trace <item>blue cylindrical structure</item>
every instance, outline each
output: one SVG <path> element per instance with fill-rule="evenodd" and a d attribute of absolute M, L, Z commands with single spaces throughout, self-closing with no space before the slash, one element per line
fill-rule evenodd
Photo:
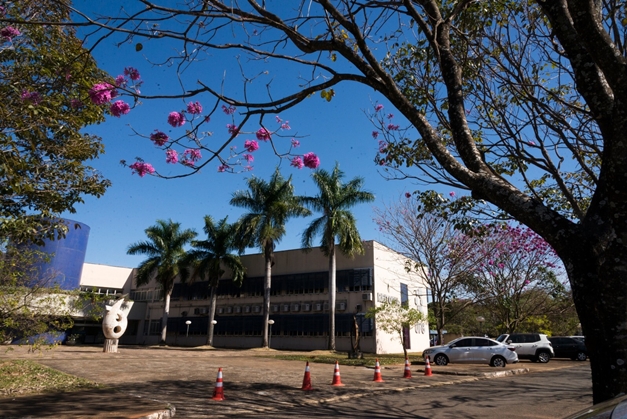
<path fill-rule="evenodd" d="M 44 279 L 53 278 L 49 283 L 51 287 L 58 284 L 61 289 L 68 290 L 74 290 L 79 288 L 82 271 L 85 258 L 90 229 L 86 224 L 71 220 L 65 219 L 63 221 L 68 228 L 65 238 L 57 240 L 45 240 L 44 246 L 33 246 L 33 248 L 42 251 L 51 256 L 50 261 L 39 265 L 40 279 Z"/>

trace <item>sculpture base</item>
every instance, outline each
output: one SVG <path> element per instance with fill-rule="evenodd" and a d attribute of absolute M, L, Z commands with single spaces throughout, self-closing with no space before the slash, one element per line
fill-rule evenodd
<path fill-rule="evenodd" d="M 104 347 L 103 352 L 108 353 L 117 353 L 118 351 L 118 345 L 119 339 L 110 339 L 106 338 L 104 342 Z"/>

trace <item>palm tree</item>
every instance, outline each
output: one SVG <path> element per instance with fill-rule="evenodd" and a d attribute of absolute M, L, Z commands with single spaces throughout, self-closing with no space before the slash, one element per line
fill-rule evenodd
<path fill-rule="evenodd" d="M 132 255 L 142 254 L 149 257 L 139 265 L 136 280 L 137 286 L 148 284 L 152 276 L 160 284 L 163 290 L 165 302 L 162 323 L 161 339 L 160 343 L 165 345 L 171 293 L 173 289 L 175 279 L 179 274 L 183 282 L 189 274 L 184 263 L 185 251 L 183 247 L 196 237 L 196 232 L 190 229 L 181 230 L 180 223 L 176 223 L 171 220 L 157 220 L 156 224 L 144 230 L 149 240 L 135 243 L 128 247 L 127 254 Z"/>
<path fill-rule="evenodd" d="M 202 241 L 193 241 L 191 245 L 195 248 L 188 252 L 187 259 L 194 268 L 192 277 L 198 277 L 209 281 L 210 297 L 209 320 L 207 338 L 207 344 L 213 346 L 214 323 L 217 297 L 217 290 L 220 280 L 225 272 L 224 267 L 230 269 L 233 281 L 241 285 L 245 272 L 245 268 L 240 259 L 239 255 L 235 255 L 230 252 L 241 248 L 236 242 L 236 224 L 229 224 L 226 217 L 222 219 L 216 224 L 211 216 L 204 216 L 205 224 L 204 231 L 207 235 L 207 239 Z"/>
<path fill-rule="evenodd" d="M 335 350 L 335 314 L 336 292 L 336 238 L 339 239 L 339 249 L 345 254 L 351 257 L 364 252 L 360 236 L 356 226 L 356 221 L 349 209 L 359 203 L 372 202 L 375 198 L 372 193 L 361 190 L 364 180 L 358 176 L 346 184 L 341 183 L 344 176 L 337 163 L 331 173 L 321 169 L 313 173 L 312 177 L 319 190 L 319 194 L 314 197 L 303 197 L 303 204 L 313 210 L 322 213 L 322 216 L 312 221 L 302 235 L 302 243 L 304 248 L 311 248 L 314 237 L 321 235 L 320 249 L 329 257 L 329 333 L 328 350 Z"/>
<path fill-rule="evenodd" d="M 259 247 L 264 254 L 265 264 L 262 347 L 268 347 L 268 324 L 270 309 L 271 271 L 273 263 L 273 253 L 276 245 L 285 234 L 285 225 L 289 218 L 293 217 L 310 215 L 310 211 L 301 205 L 301 198 L 293 195 L 294 189 L 290 178 L 285 180 L 277 169 L 272 176 L 269 182 L 253 177 L 247 180 L 249 190 L 243 191 L 236 191 L 233 195 L 230 203 L 235 206 L 247 209 L 251 212 L 242 216 L 239 222 L 240 228 L 238 234 L 243 247 Z"/>

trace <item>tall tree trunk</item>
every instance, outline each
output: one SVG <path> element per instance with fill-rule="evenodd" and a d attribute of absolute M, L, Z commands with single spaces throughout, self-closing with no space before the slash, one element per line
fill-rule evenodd
<path fill-rule="evenodd" d="M 167 330 L 168 316 L 169 318 L 170 301 L 171 291 L 169 292 L 165 292 L 164 301 L 165 299 L 165 304 L 162 319 L 162 321 L 161 328 L 162 326 L 160 345 L 166 345 Z"/>
<path fill-rule="evenodd" d="M 590 358 L 593 386 L 593 403 L 599 403 L 623 393 L 627 385 L 627 253 L 624 246 L 615 245 L 605 250 L 602 255 L 596 255 L 592 246 L 586 247 L 580 246 L 580 253 L 564 260 L 571 283 L 575 304 L 581 323 Z M 620 237 L 616 241 L 621 242 Z"/>
<path fill-rule="evenodd" d="M 270 242 L 265 244 L 265 260 L 266 264 L 265 268 L 264 289 L 263 312 L 263 325 L 262 348 L 267 348 L 269 345 L 269 324 L 268 324 L 270 312 L 271 277 L 273 244 Z"/>
<path fill-rule="evenodd" d="M 336 261 L 334 240 L 331 240 L 329 246 L 329 326 L 328 349 L 332 351 L 336 350 L 335 330 L 336 296 Z"/>
<path fill-rule="evenodd" d="M 213 342 L 214 326 L 213 322 L 215 318 L 215 314 L 217 299 L 217 284 L 210 286 L 210 302 L 209 311 L 208 328 L 206 345 L 213 346 Z"/>

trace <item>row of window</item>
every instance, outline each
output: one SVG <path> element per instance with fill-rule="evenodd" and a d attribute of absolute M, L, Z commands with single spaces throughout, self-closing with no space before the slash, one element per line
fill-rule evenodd
<path fill-rule="evenodd" d="M 327 336 L 329 318 L 329 314 L 312 314 L 310 315 L 273 315 L 272 336 Z M 214 327 L 214 336 L 261 336 L 263 329 L 262 317 L 234 317 L 216 316 L 217 323 Z M 175 317 L 168 319 L 167 334 L 192 335 L 206 335 L 208 331 L 208 317 L 199 318 Z M 336 319 L 336 336 L 350 336 L 356 322 L 361 336 L 372 336 L 373 328 L 373 320 L 365 318 L 362 313 L 354 317 L 350 314 L 337 314 Z M 161 319 L 156 319 L 145 323 L 144 332 L 151 335 L 161 335 Z M 190 325 L 185 323 L 191 321 Z"/>

